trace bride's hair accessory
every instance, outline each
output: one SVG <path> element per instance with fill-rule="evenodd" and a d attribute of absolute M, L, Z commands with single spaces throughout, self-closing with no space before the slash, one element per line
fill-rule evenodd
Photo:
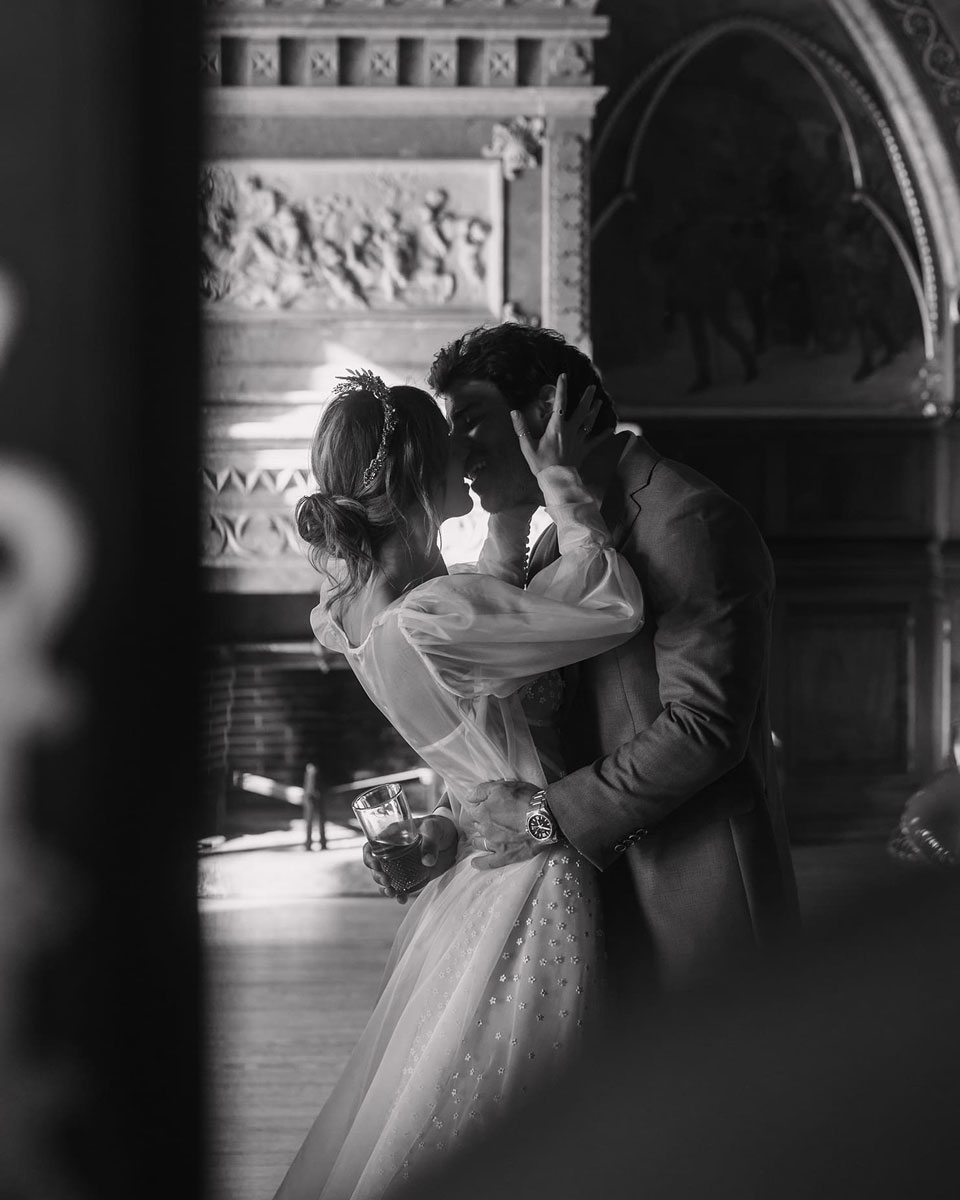
<path fill-rule="evenodd" d="M 389 388 L 379 376 L 367 369 L 352 369 L 337 377 L 338 381 L 333 391 L 334 398 L 356 391 L 363 391 L 372 395 L 381 402 L 384 412 L 384 421 L 380 442 L 376 453 L 364 471 L 362 479 L 363 486 L 367 487 L 377 476 L 382 468 L 390 438 L 396 424 L 396 410 L 391 401 Z"/>

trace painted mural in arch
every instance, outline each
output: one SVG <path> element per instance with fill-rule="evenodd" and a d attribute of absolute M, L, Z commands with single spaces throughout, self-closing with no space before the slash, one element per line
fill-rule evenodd
<path fill-rule="evenodd" d="M 881 133 L 853 94 L 842 96 L 846 132 L 823 90 L 804 65 L 773 40 L 749 34 L 734 34 L 715 41 L 685 65 L 648 119 L 632 173 L 613 216 L 601 222 L 594 239 L 594 343 L 597 357 L 624 416 L 653 408 L 686 406 L 719 410 L 919 411 L 919 375 L 925 356 L 921 268 L 910 220 Z M 857 189 L 849 138 L 863 178 Z M 642 104 L 631 113 L 639 128 L 645 117 Z"/>

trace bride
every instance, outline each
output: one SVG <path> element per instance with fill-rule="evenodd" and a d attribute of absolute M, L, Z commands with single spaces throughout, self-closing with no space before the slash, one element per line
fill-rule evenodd
<path fill-rule="evenodd" d="M 545 786 L 562 768 L 550 721 L 561 697 L 559 669 L 628 641 L 642 622 L 643 601 L 637 577 L 613 549 L 597 503 L 581 482 L 577 467 L 605 435 L 590 435 L 598 407 L 591 387 L 565 416 L 565 378 L 558 380 L 549 421 L 539 439 L 516 417 L 521 446 L 558 530 L 561 556 L 522 588 L 530 510 L 494 514 L 478 564 L 448 573 L 439 553 L 438 525 L 472 507 L 460 460 L 452 454 L 445 420 L 430 395 L 411 386 L 388 387 L 364 371 L 344 378 L 322 416 L 311 449 L 317 492 L 298 503 L 298 526 L 323 581 L 311 625 L 323 646 L 343 653 L 368 695 L 410 745 L 445 781 L 458 841 L 456 866 L 427 884 L 412 903 L 394 941 L 376 1007 L 341 1077 L 275 1195 L 275 1200 L 379 1200 L 404 1187 L 439 1155 L 482 1133 L 521 1093 L 556 1079 L 578 1049 L 597 1000 L 602 945 L 595 869 L 564 843 L 550 845 L 526 860 L 494 870 L 473 869 L 485 849 L 471 816 L 471 793 L 485 781 L 516 778 Z"/>

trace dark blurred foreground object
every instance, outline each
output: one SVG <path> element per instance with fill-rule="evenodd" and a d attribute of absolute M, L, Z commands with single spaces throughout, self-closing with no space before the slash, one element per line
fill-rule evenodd
<path fill-rule="evenodd" d="M 960 866 L 960 769 L 955 765 L 941 773 L 909 798 L 901 815 L 899 823 L 888 844 L 889 853 L 899 860 L 914 864 L 948 868 Z"/>
<path fill-rule="evenodd" d="M 556 1200 L 592 1197 L 656 1200 L 772 1200 L 937 1199 L 959 1195 L 956 1116 L 960 1110 L 960 953 L 960 879 L 952 873 L 926 872 L 908 875 L 901 886 L 865 896 L 862 905 L 832 915 L 828 924 L 812 931 L 802 950 L 773 969 L 732 980 L 612 1022 L 596 1054 L 561 1087 L 515 1112 L 478 1147 L 448 1160 L 436 1175 L 419 1181 L 415 1194 L 485 1200 L 499 1194 Z"/>
<path fill-rule="evenodd" d="M 0 4 L 0 268 L 15 283 L 18 332 L 0 375 L 0 1065 L 0 1200 L 198 1200 L 203 1194 L 200 969 L 196 890 L 199 699 L 198 479 L 199 365 L 197 219 L 200 5 L 133 0 L 31 0 Z M 12 316 L 10 300 L 0 306 L 0 343 Z M 82 529 L 87 577 L 71 565 L 79 551 Z"/>

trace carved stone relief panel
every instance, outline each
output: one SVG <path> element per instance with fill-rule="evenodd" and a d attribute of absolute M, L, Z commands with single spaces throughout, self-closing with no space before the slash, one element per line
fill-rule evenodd
<path fill-rule="evenodd" d="M 355 160 L 218 160 L 204 166 L 200 184 L 201 289 L 210 311 L 327 312 L 331 313 L 463 311 L 499 314 L 502 306 L 503 187 L 499 163 L 476 160 Z"/>

